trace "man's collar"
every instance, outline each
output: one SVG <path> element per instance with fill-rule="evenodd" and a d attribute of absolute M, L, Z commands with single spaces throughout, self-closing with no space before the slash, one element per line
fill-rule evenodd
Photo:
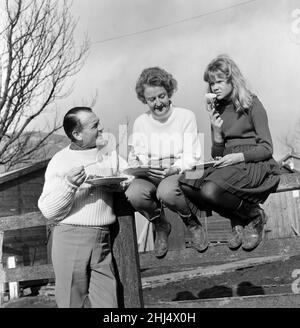
<path fill-rule="evenodd" d="M 96 146 L 89 148 L 84 148 L 74 142 L 71 142 L 70 147 L 71 150 L 86 150 L 96 148 Z"/>

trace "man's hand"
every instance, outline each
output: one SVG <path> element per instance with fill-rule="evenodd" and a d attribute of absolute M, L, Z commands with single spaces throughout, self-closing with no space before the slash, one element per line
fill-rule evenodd
<path fill-rule="evenodd" d="M 72 169 L 66 174 L 66 177 L 70 183 L 77 186 L 78 187 L 85 181 L 86 177 L 86 173 L 84 169 L 84 166 L 80 166 Z"/>
<path fill-rule="evenodd" d="M 218 168 L 227 166 L 235 164 L 242 162 L 244 162 L 244 157 L 243 153 L 233 153 L 231 154 L 225 155 L 225 156 L 215 162 L 214 167 L 216 167 Z"/>

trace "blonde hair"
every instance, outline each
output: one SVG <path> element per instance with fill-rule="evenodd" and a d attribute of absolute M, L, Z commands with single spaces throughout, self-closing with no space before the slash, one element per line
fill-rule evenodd
<path fill-rule="evenodd" d="M 245 80 L 240 70 L 233 60 L 229 56 L 225 55 L 220 55 L 212 60 L 207 67 L 204 73 L 204 81 L 209 84 L 208 89 L 211 93 L 210 83 L 216 79 L 216 77 L 223 78 L 229 83 L 231 83 L 233 89 L 230 97 L 235 107 L 236 111 L 243 111 L 248 110 L 251 106 L 253 102 L 253 93 L 249 89 Z"/>

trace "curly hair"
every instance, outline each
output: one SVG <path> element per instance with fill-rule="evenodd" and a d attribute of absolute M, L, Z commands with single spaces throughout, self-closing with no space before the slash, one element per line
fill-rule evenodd
<path fill-rule="evenodd" d="M 240 70 L 236 64 L 229 56 L 225 55 L 220 55 L 212 60 L 207 67 L 204 73 L 204 81 L 209 84 L 208 91 L 211 92 L 210 83 L 216 80 L 217 77 L 226 79 L 226 81 L 232 85 L 233 89 L 231 95 L 231 99 L 235 107 L 236 111 L 241 111 L 243 112 L 251 107 L 253 100 L 253 93 L 249 89 L 245 80 Z"/>
<path fill-rule="evenodd" d="M 168 97 L 171 98 L 173 94 L 177 89 L 177 82 L 170 73 L 158 67 L 151 67 L 143 70 L 137 81 L 135 89 L 137 94 L 137 98 L 143 103 L 146 104 L 146 100 L 144 94 L 145 86 L 155 86 L 164 87 L 167 92 Z"/>

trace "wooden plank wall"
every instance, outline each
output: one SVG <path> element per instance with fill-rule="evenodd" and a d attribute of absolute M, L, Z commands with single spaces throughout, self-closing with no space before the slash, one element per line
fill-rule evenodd
<path fill-rule="evenodd" d="M 5 182 L 0 185 L 0 217 L 12 217 L 18 215 L 25 215 L 28 213 L 38 211 L 37 201 L 43 189 L 45 168 L 43 168 L 38 170 L 16 178 L 14 180 Z M 46 263 L 47 257 L 47 245 L 46 247 L 47 231 L 44 225 L 25 229 L 19 229 L 5 232 L 3 240 L 3 263 L 5 267 L 8 256 L 17 256 L 17 266 L 38 264 L 42 264 Z"/>
<path fill-rule="evenodd" d="M 37 211 L 38 209 L 37 205 L 37 201 L 42 191 L 43 186 L 44 182 L 44 175 L 45 169 L 42 169 L 24 176 L 18 178 L 12 181 L 6 182 L 0 185 L 0 217 L 6 216 L 15 215 Z"/>
<path fill-rule="evenodd" d="M 3 247 L 3 254 L 2 259 L 4 263 L 4 266 L 6 266 L 7 258 L 10 256 L 16 256 L 17 265 L 19 266 L 47 264 L 47 249 L 46 240 L 47 236 L 45 226 L 39 226 L 30 228 L 14 230 L 4 232 Z"/>
<path fill-rule="evenodd" d="M 295 191 L 287 191 L 285 192 L 276 193 L 270 195 L 266 202 L 262 206 L 265 210 L 269 218 L 266 226 L 269 231 L 267 235 L 269 239 L 279 238 L 292 237 L 296 235 L 295 230 L 300 232 L 300 201 L 299 192 Z"/>

